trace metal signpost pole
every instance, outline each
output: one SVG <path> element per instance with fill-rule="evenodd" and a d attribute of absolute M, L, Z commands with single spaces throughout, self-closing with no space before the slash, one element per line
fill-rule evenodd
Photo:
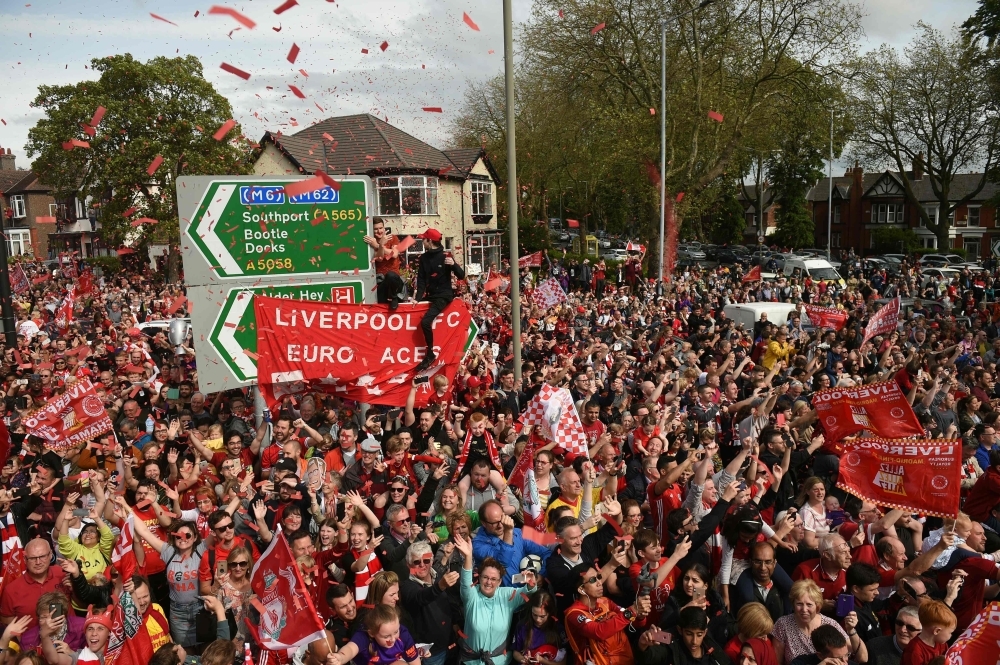
<path fill-rule="evenodd" d="M 503 8 L 506 114 L 508 182 L 508 213 L 510 256 L 513 345 L 513 368 L 516 384 L 521 381 L 521 362 L 522 358 L 521 337 L 519 248 L 518 243 L 518 194 L 516 168 L 514 64 L 511 0 L 503 0 Z"/>

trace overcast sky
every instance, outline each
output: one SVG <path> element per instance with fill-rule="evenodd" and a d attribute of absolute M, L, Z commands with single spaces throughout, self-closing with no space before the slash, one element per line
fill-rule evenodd
<path fill-rule="evenodd" d="M 202 60 L 207 78 L 229 99 L 246 135 L 256 140 L 267 130 L 293 132 L 307 124 L 332 115 L 372 113 L 437 146 L 447 145 L 449 123 L 460 109 L 462 95 L 469 82 L 488 78 L 502 71 L 502 4 L 497 0 L 307 0 L 277 16 L 273 11 L 284 0 L 217 0 L 240 11 L 258 24 L 252 31 L 230 17 L 206 14 L 212 3 L 192 0 L 34 0 L 30 1 L 0 0 L 0 66 L 5 73 L 0 101 L 0 146 L 13 149 L 20 167 L 30 166 L 24 151 L 27 133 L 41 115 L 29 106 L 40 84 L 66 84 L 94 77 L 87 68 L 91 58 L 129 52 L 138 59 L 193 53 Z M 865 11 L 866 48 L 873 48 L 884 42 L 903 46 L 910 38 L 917 19 L 946 30 L 975 12 L 976 0 L 867 0 Z M 533 0 L 513 0 L 515 22 L 526 20 Z M 225 61 L 252 74 L 248 82 L 218 68 Z M 301 49 L 294 66 L 285 59 L 294 42 Z M 301 89 L 308 98 L 299 100 L 288 91 L 289 83 Z M 466 11 L 481 31 L 474 31 L 462 21 Z M 425 113 L 421 107 L 442 107 L 443 113 Z M 151 12 L 173 22 L 176 26 L 150 17 Z"/>

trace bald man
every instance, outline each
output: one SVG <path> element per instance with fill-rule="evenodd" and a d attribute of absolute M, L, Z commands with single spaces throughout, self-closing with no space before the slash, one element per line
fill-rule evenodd
<path fill-rule="evenodd" d="M 31 617 L 29 628 L 37 625 L 36 605 L 43 594 L 55 591 L 68 592 L 63 586 L 65 573 L 60 566 L 52 565 L 52 550 L 48 541 L 38 538 L 30 541 L 24 549 L 24 555 L 26 559 L 26 571 L 25 575 L 14 578 L 5 586 L 0 602 L 0 623 L 9 624 L 16 618 L 27 616 Z"/>

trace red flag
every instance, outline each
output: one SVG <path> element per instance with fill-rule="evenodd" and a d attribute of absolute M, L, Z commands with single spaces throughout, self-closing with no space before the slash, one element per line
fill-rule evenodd
<path fill-rule="evenodd" d="M 58 451 L 69 449 L 94 438 L 111 430 L 113 425 L 104 408 L 103 402 L 97 395 L 93 384 L 89 378 L 82 378 L 69 385 L 65 393 L 54 397 L 28 418 L 22 421 L 28 433 L 43 439 L 47 448 Z"/>
<path fill-rule="evenodd" d="M 72 291 L 67 293 L 62 303 L 56 312 L 56 326 L 61 329 L 66 329 L 73 320 L 74 295 Z"/>
<path fill-rule="evenodd" d="M 580 224 L 578 220 L 572 219 L 566 219 L 568 228 L 579 228 Z"/>
<path fill-rule="evenodd" d="M 261 614 L 258 626 L 253 627 L 257 641 L 262 648 L 272 650 L 293 649 L 316 640 L 323 640 L 326 636 L 323 624 L 314 606 L 284 534 L 279 530 L 266 550 L 254 565 L 251 580 L 251 587 L 257 598 Z"/>
<path fill-rule="evenodd" d="M 402 306 L 393 313 L 387 306 L 328 302 L 297 301 L 254 296 L 257 327 L 258 381 L 268 403 L 272 404 L 283 396 L 308 391 L 319 391 L 346 399 L 393 406 L 405 406 L 417 365 L 422 361 L 425 344 L 418 322 L 429 307 L 428 302 Z M 431 377 L 440 372 L 452 383 L 467 340 L 471 318 L 468 307 L 456 299 L 436 320 L 434 337 L 437 360 L 420 375 Z M 417 393 L 417 406 L 425 406 L 433 393 L 428 382 Z"/>
<path fill-rule="evenodd" d="M 759 281 L 761 280 L 761 267 L 758 265 L 751 269 L 747 274 L 743 276 L 741 281 L 744 283 L 748 282 Z"/>
<path fill-rule="evenodd" d="M 845 326 L 848 319 L 848 314 L 844 311 L 833 308 L 824 307 L 808 304 L 804 304 L 804 310 L 810 321 L 816 326 L 820 328 L 832 328 L 833 330 L 840 331 Z"/>
<path fill-rule="evenodd" d="M 961 665 L 965 663 L 991 663 L 996 661 L 1000 639 L 1000 602 L 993 601 L 979 613 L 958 639 L 948 650 L 945 656 L 947 665 Z"/>
<path fill-rule="evenodd" d="M 13 515 L 9 511 L 6 515 L 0 516 L 0 551 L 2 551 L 2 572 L 0 572 L 0 595 L 8 582 L 23 575 L 26 569 L 26 562 L 23 547 L 17 532 Z"/>
<path fill-rule="evenodd" d="M 920 440 L 916 439 L 859 439 L 847 448 L 841 460 L 837 486 L 864 500 L 885 506 L 904 509 L 911 512 L 955 518 L 959 511 L 961 476 L 961 444 L 959 440 L 947 439 Z"/>
<path fill-rule="evenodd" d="M 26 292 L 30 287 L 29 280 L 22 267 L 18 262 L 10 272 L 10 277 L 11 287 L 14 292 L 20 294 Z"/>
<path fill-rule="evenodd" d="M 104 665 L 146 665 L 153 656 L 152 645 L 143 618 L 139 613 L 130 593 L 123 591 L 120 598 L 113 598 L 113 607 L 111 611 L 112 628 L 105 654 Z M 162 626 L 167 626 L 164 618 Z"/>
<path fill-rule="evenodd" d="M 897 382 L 891 380 L 855 388 L 831 388 L 818 391 L 814 394 L 812 401 L 818 420 L 822 423 L 828 440 L 834 442 L 866 429 L 878 437 L 895 438 L 924 435 L 923 429 L 907 399 Z"/>
<path fill-rule="evenodd" d="M 503 281 L 500 277 L 496 277 L 488 280 L 483 286 L 483 290 L 487 292 L 497 290 L 499 289 Z"/>
<path fill-rule="evenodd" d="M 536 268 L 540 268 L 542 263 L 542 251 L 537 252 L 520 257 L 518 261 L 519 265 L 519 268 L 529 267 Z"/>
<path fill-rule="evenodd" d="M 896 331 L 900 307 L 900 298 L 897 296 L 870 317 L 868 325 L 866 326 L 862 344 L 876 336 Z"/>
<path fill-rule="evenodd" d="M 75 290 L 76 297 L 80 297 L 88 295 L 93 291 L 93 276 L 91 272 L 87 271 L 80 275 Z"/>
<path fill-rule="evenodd" d="M 121 533 L 112 552 L 111 562 L 113 567 L 117 569 L 120 576 L 123 580 L 128 580 L 138 570 L 138 566 L 133 547 L 134 540 L 133 521 L 133 516 L 131 512 L 121 528 Z M 110 580 L 110 574 L 111 566 L 106 569 L 106 577 Z"/>
<path fill-rule="evenodd" d="M 11 437 L 5 421 L 0 418 L 0 469 L 5 465 L 8 458 L 11 447 Z"/>

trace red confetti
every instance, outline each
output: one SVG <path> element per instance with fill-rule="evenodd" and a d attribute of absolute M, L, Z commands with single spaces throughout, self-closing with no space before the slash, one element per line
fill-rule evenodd
<path fill-rule="evenodd" d="M 177 26 L 177 24 L 165 18 L 154 13 L 150 13 L 150 16 L 155 19 L 169 24 L 172 25 Z"/>
<path fill-rule="evenodd" d="M 279 32 L 280 33 L 282 29 L 281 25 L 279 23 L 279 25 L 277 28 L 273 27 L 272 28 L 275 32 Z"/>
<path fill-rule="evenodd" d="M 334 141 L 333 137 L 328 133 L 323 133 L 322 136 L 325 140 L 330 141 Z"/>
<path fill-rule="evenodd" d="M 215 15 L 226 15 L 231 17 L 242 25 L 248 29 L 253 29 L 257 25 L 254 21 L 237 10 L 227 7 L 214 5 L 210 8 L 208 13 Z"/>
<path fill-rule="evenodd" d="M 361 49 L 362 54 L 367 54 L 369 53 L 368 49 L 364 48 Z"/>
<path fill-rule="evenodd" d="M 336 191 L 340 191 L 340 183 L 335 180 L 324 172 L 318 170 L 314 173 L 327 185 Z"/>
<path fill-rule="evenodd" d="M 221 125 L 217 131 L 213 134 L 213 138 L 218 141 L 221 141 L 226 135 L 236 124 L 235 120 L 231 119 Z"/>
<path fill-rule="evenodd" d="M 606 24 L 602 22 L 593 27 L 590 32 L 591 35 L 594 35 L 601 31 L 605 28 Z"/>
<path fill-rule="evenodd" d="M 300 48 L 294 42 L 287 56 L 287 60 L 291 63 L 294 64 L 300 51 Z"/>
<path fill-rule="evenodd" d="M 248 81 L 251 75 L 247 72 L 224 62 L 220 66 L 220 68 L 226 71 L 242 78 Z"/>
<path fill-rule="evenodd" d="M 6 121 L 4 119 L 0 118 L 0 123 L 1 123 L 5 126 L 7 125 Z"/>
<path fill-rule="evenodd" d="M 298 4 L 296 0 L 287 0 L 273 11 L 276 14 L 280 14 L 290 9 Z"/>
<path fill-rule="evenodd" d="M 651 107 L 650 107 L 649 111 L 651 116 L 655 116 L 656 112 L 655 108 Z"/>
<path fill-rule="evenodd" d="M 293 85 L 287 85 L 293 94 L 297 97 L 301 99 L 305 99 L 305 95 L 300 89 Z"/>
<path fill-rule="evenodd" d="M 717 122 L 721 123 L 725 120 L 723 114 L 710 110 L 707 115 L 711 119 Z"/>
<path fill-rule="evenodd" d="M 195 14 L 194 12 L 194 17 L 198 17 L 200 14 L 200 10 L 196 10 Z"/>
<path fill-rule="evenodd" d="M 558 10 L 558 14 L 559 18 L 564 18 L 564 13 L 562 9 Z"/>
<path fill-rule="evenodd" d="M 321 189 L 327 186 L 321 177 L 316 176 L 302 181 L 290 183 L 284 186 L 285 193 L 290 197 L 296 196 Z"/>
<path fill-rule="evenodd" d="M 99 124 L 104 116 L 106 112 L 106 108 L 102 106 L 98 106 L 94 113 L 90 122 L 90 126 L 96 128 Z"/>
<path fill-rule="evenodd" d="M 147 168 L 147 174 L 151 176 L 153 175 L 163 162 L 163 158 L 162 155 L 157 155 L 150 164 Z"/>
<path fill-rule="evenodd" d="M 96 136 L 96 130 L 92 127 L 83 123 L 79 123 L 82 129 L 88 136 L 92 137 Z"/>
<path fill-rule="evenodd" d="M 148 224 L 153 225 L 158 224 L 158 220 L 146 217 L 142 217 L 130 223 L 134 227 L 138 227 L 144 224 Z"/>
<path fill-rule="evenodd" d="M 137 209 L 134 207 L 130 207 L 130 208 L 123 212 L 122 215 L 124 217 L 129 217 L 137 212 Z"/>
<path fill-rule="evenodd" d="M 62 143 L 63 150 L 72 151 L 75 147 L 85 148 L 89 148 L 90 146 L 89 142 L 84 141 L 77 139 L 70 139 L 72 140 Z"/>
<path fill-rule="evenodd" d="M 441 107 L 422 107 L 422 110 L 426 112 L 442 113 L 443 112 Z"/>
<path fill-rule="evenodd" d="M 468 14 L 463 12 L 463 20 L 466 25 L 475 31 L 480 31 L 480 29 L 476 23 L 472 19 Z"/>
<path fill-rule="evenodd" d="M 303 75 L 304 77 L 308 78 L 309 76 L 308 72 L 307 71 L 303 69 L 298 69 L 299 73 Z M 320 111 L 323 112 L 323 108 L 320 108 Z"/>
<path fill-rule="evenodd" d="M 386 41 L 384 41 L 380 44 L 380 48 L 383 52 L 386 51 L 390 44 Z"/>
<path fill-rule="evenodd" d="M 685 195 L 685 193 L 683 192 L 679 192 L 676 197 L 675 200 L 676 203 L 680 203 L 683 199 Z"/>

